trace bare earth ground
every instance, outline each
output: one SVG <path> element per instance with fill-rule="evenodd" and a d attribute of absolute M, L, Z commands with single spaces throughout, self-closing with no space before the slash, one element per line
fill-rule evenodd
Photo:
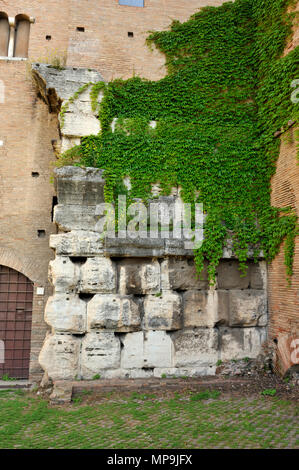
<path fill-rule="evenodd" d="M 0 448 L 59 449 L 139 449 L 188 449 L 196 448 L 217 449 L 221 448 L 236 449 L 256 449 L 260 448 L 299 449 L 299 395 L 297 386 L 282 380 L 273 375 L 261 375 L 250 378 L 244 377 L 227 379 L 220 377 L 193 379 L 165 379 L 164 385 L 162 380 L 152 381 L 137 391 L 132 390 L 132 385 L 119 387 L 109 392 L 99 388 L 98 382 L 93 384 L 93 389 L 82 387 L 79 381 L 74 393 L 72 403 L 67 405 L 53 406 L 41 392 L 27 392 L 22 390 L 0 391 Z"/>

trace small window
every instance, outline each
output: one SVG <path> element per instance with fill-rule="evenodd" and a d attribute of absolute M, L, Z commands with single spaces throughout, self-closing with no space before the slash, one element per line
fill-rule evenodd
<path fill-rule="evenodd" d="M 85 28 L 83 27 L 77 27 L 76 30 L 80 32 L 85 32 Z"/>
<path fill-rule="evenodd" d="M 128 32 L 128 37 L 134 38 L 132 37 L 134 37 L 134 33 L 132 32 Z"/>
<path fill-rule="evenodd" d="M 18 15 L 16 18 L 16 32 L 14 48 L 14 57 L 27 58 L 28 56 L 29 41 L 30 29 L 30 22 L 28 18 L 23 15 Z"/>
<path fill-rule="evenodd" d="M 7 57 L 8 55 L 8 49 L 10 33 L 10 29 L 7 15 L 4 13 L 0 12 L 0 56 Z"/>
<path fill-rule="evenodd" d="M 144 7 L 144 0 L 119 0 L 119 5 L 131 6 L 138 7 Z"/>

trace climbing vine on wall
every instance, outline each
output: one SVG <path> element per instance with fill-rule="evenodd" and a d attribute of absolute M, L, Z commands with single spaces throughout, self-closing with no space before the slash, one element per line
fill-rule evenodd
<path fill-rule="evenodd" d="M 209 260 L 209 277 L 213 281 L 227 236 L 233 240 L 234 250 L 240 261 L 241 269 L 245 271 L 249 247 L 254 247 L 256 258 L 261 247 L 269 261 L 278 253 L 281 243 L 285 239 L 285 261 L 289 279 L 292 274 L 294 244 L 297 222 L 295 214 L 290 210 L 281 211 L 270 204 L 270 179 L 275 171 L 275 163 L 279 153 L 280 140 L 273 135 L 290 120 L 298 118 L 298 104 L 290 102 L 291 82 L 298 77 L 298 48 L 284 56 L 283 52 L 291 31 L 293 15 L 286 12 L 293 0 L 237 0 L 218 7 L 205 7 L 184 23 L 174 20 L 169 31 L 153 32 L 147 41 L 150 46 L 154 45 L 166 56 L 167 76 L 156 82 L 134 77 L 128 80 L 114 80 L 106 86 L 102 83 L 95 85 L 92 92 L 93 103 L 101 89 L 104 94 L 99 110 L 102 132 L 98 135 L 83 138 L 80 147 L 74 151 L 81 156 L 80 165 L 104 168 L 107 180 L 106 199 L 112 201 L 120 190 L 119 180 L 130 175 L 132 187 L 130 197 L 147 199 L 150 195 L 152 183 L 159 182 L 166 195 L 175 184 L 181 186 L 184 200 L 191 203 L 195 197 L 202 203 L 207 214 L 204 244 L 194 253 L 197 266 L 201 272 L 204 258 Z M 114 117 L 119 118 L 114 133 L 110 128 Z M 158 121 L 155 128 L 148 126 L 151 120 Z"/>

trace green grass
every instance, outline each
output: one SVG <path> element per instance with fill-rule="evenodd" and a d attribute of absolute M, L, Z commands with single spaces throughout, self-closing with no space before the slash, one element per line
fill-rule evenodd
<path fill-rule="evenodd" d="M 280 400 L 276 397 L 270 399 L 262 396 L 256 399 L 248 398 L 227 399 L 219 396 L 217 391 L 205 391 L 198 393 L 176 393 L 170 397 L 161 397 L 151 394 L 140 394 L 135 392 L 130 396 L 105 395 L 100 401 L 88 402 L 95 397 L 89 394 L 81 394 L 73 399 L 73 403 L 66 407 L 53 407 L 45 400 L 22 391 L 6 391 L 0 392 L 0 448 L 28 448 L 32 449 L 61 448 L 99 449 L 104 448 L 163 448 L 167 449 L 182 448 L 298 448 L 298 410 L 293 403 Z"/>

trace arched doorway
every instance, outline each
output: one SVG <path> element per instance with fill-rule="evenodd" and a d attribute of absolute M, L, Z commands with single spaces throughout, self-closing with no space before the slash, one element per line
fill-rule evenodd
<path fill-rule="evenodd" d="M 29 375 L 30 349 L 31 337 L 32 315 L 33 287 L 33 283 L 24 275 L 8 267 L 0 265 L 0 344 L 2 351 L 0 355 L 0 378 L 6 376 L 14 378 L 27 379 Z"/>

